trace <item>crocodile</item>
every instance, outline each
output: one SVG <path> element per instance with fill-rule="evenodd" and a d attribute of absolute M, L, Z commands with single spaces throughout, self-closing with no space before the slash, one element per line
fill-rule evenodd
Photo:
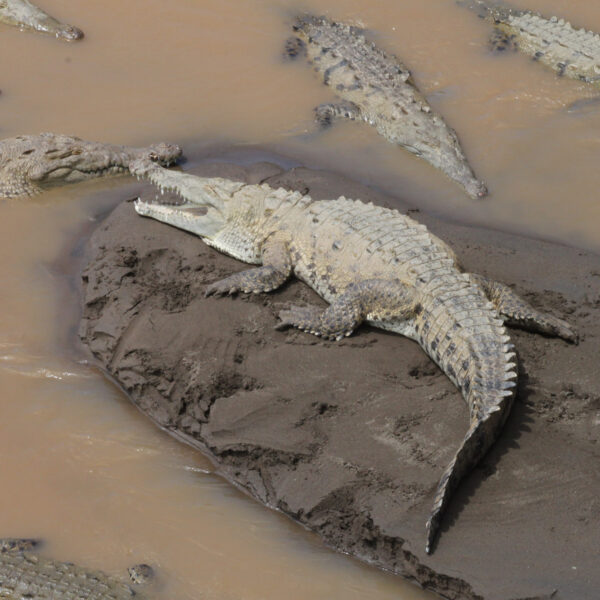
<path fill-rule="evenodd" d="M 317 121 L 324 126 L 339 118 L 362 120 L 371 125 L 387 140 L 404 148 L 439 169 L 461 186 L 472 199 L 480 198 L 488 194 L 485 185 L 476 178 L 466 158 L 456 134 L 432 108 L 417 88 L 407 67 L 395 57 L 387 53 L 365 38 L 359 29 L 342 23 L 333 22 L 324 17 L 299 16 L 293 27 L 297 35 L 286 42 L 286 51 L 289 57 L 305 55 L 325 84 L 332 88 L 343 101 L 322 104 L 315 109 Z"/>
<path fill-rule="evenodd" d="M 206 295 L 270 292 L 278 288 L 293 274 L 317 292 L 330 305 L 324 310 L 311 306 L 293 306 L 280 312 L 278 328 L 295 327 L 326 339 L 339 340 L 351 334 L 362 322 L 414 339 L 460 390 L 469 408 L 469 427 L 463 442 L 442 475 L 434 495 L 432 511 L 426 525 L 427 534 L 426 551 L 431 554 L 443 513 L 454 489 L 494 443 L 510 411 L 517 381 L 516 353 L 505 328 L 506 323 L 575 342 L 578 336 L 567 322 L 536 310 L 505 285 L 482 276 L 462 271 L 451 248 L 423 225 L 394 210 L 342 197 L 332 200 L 314 200 L 307 194 L 217 178 L 205 178 L 167 170 L 144 158 L 130 164 L 132 174 L 182 198 L 168 205 L 139 199 L 134 204 L 136 212 L 198 235 L 208 245 L 244 262 L 261 266 L 235 274 L 207 286 Z"/>
<path fill-rule="evenodd" d="M 84 33 L 78 28 L 72 25 L 66 24 L 59 21 L 42 10 L 27 0 L 0 0 L 0 21 L 9 25 L 15 26 L 23 30 L 30 30 L 50 34 L 61 40 L 68 41 L 75 41 L 84 37 Z"/>
<path fill-rule="evenodd" d="M 32 196 L 54 185 L 84 181 L 95 177 L 116 174 L 127 174 L 130 161 L 147 156 L 168 167 L 182 155 L 180 146 L 162 143 L 143 148 L 137 148 L 85 141 L 75 137 L 51 133 L 43 133 L 38 135 L 25 135 L 0 140 L 0 198 L 11 198 L 25 196 Z"/>
<path fill-rule="evenodd" d="M 87 569 L 68 562 L 60 562 L 41 557 L 34 552 L 39 544 L 38 540 L 30 539 L 2 538 L 0 542 L 0 597 L 10 600 L 69 600 L 75 598 L 79 600 L 125 600 L 134 597 L 143 598 L 135 588 L 117 578 L 96 570 Z M 153 572 L 152 568 L 144 563 L 129 568 L 130 581 L 137 585 L 146 583 L 151 579 Z"/>
<path fill-rule="evenodd" d="M 492 23 L 496 29 L 492 41 L 493 47 L 501 51 L 510 48 L 518 50 L 551 69 L 559 75 L 596 85 L 600 84 L 600 34 L 580 28 L 575 28 L 569 22 L 555 16 L 548 18 L 537 12 L 512 8 L 494 0 L 457 0 L 458 4 L 476 12 L 482 18 Z"/>

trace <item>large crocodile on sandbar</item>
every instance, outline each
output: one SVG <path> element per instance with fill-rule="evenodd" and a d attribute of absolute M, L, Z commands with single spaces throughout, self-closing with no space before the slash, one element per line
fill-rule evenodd
<path fill-rule="evenodd" d="M 348 118 L 352 120 L 363 120 L 374 127 L 389 142 L 397 144 L 436 167 L 465 189 L 470 198 L 479 198 L 488 194 L 485 185 L 476 178 L 466 158 L 456 134 L 432 108 L 416 87 L 408 68 L 394 56 L 385 52 L 366 39 L 359 29 L 345 24 L 333 22 L 324 17 L 303 16 L 298 18 L 294 26 L 296 37 L 289 39 L 285 50 L 291 58 L 303 53 L 326 84 L 334 90 L 343 102 L 323 104 L 316 108 L 316 118 L 322 125 L 326 125 L 336 118 Z"/>
<path fill-rule="evenodd" d="M 23 30 L 29 30 L 36 31 L 53 35 L 61 40 L 68 41 L 74 41 L 83 38 L 84 34 L 79 28 L 59 21 L 42 10 L 27 0 L 0 0 L 0 21 L 9 25 L 15 26 Z"/>
<path fill-rule="evenodd" d="M 419 223 L 399 212 L 341 197 L 335 200 L 315 201 L 302 193 L 217 178 L 203 178 L 164 169 L 144 158 L 131 164 L 132 175 L 147 178 L 164 191 L 176 191 L 184 202 L 169 205 L 136 201 L 135 211 L 200 236 L 205 243 L 244 262 L 263 266 L 238 273 L 209 285 L 206 294 L 261 293 L 278 289 L 292 274 L 304 281 L 331 305 L 325 310 L 309 306 L 294 306 L 280 313 L 280 328 L 292 326 L 328 339 L 339 340 L 351 334 L 362 322 L 406 336 L 416 341 L 461 391 L 470 411 L 470 426 L 460 448 L 444 472 L 435 493 L 432 512 L 427 524 L 426 552 L 431 552 L 444 510 L 454 489 L 494 443 L 509 413 L 513 400 L 517 377 L 516 354 L 503 324 L 514 325 L 575 342 L 578 336 L 564 320 L 537 311 L 505 285 L 471 273 L 462 272 L 451 249 Z"/>
<path fill-rule="evenodd" d="M 495 28 L 495 34 L 491 41 L 497 50 L 516 49 L 554 70 L 560 76 L 564 76 L 591 84 L 600 84 L 600 35 L 591 31 L 575 28 L 569 22 L 555 16 L 547 18 L 537 12 L 512 8 L 503 2 L 491 0 L 457 0 L 458 4 L 474 11 L 482 18 L 492 23 Z"/>
<path fill-rule="evenodd" d="M 146 156 L 164 166 L 171 166 L 181 155 L 181 148 L 176 145 L 161 143 L 144 148 L 138 148 L 85 141 L 75 137 L 51 133 L 44 133 L 37 135 L 25 135 L 0 140 L 0 198 L 8 198 L 32 196 L 52 186 L 83 181 L 97 177 L 111 175 L 128 174 L 130 162 Z"/>
<path fill-rule="evenodd" d="M 135 588 L 121 580 L 96 570 L 87 569 L 68 562 L 61 562 L 43 558 L 33 553 L 38 545 L 38 540 L 26 539 L 2 538 L 0 542 L 0 597 L 10 600 L 74 600 L 126 600 L 134 597 L 143 598 Z M 152 568 L 143 563 L 129 568 L 129 574 L 132 584 L 146 584 L 152 577 Z"/>

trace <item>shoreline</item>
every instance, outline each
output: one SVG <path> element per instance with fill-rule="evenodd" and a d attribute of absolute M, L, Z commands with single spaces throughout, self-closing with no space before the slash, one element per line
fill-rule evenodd
<path fill-rule="evenodd" d="M 300 332 L 274 332 L 275 316 L 282 303 L 296 301 L 323 304 L 309 288 L 296 280 L 273 294 L 219 299 L 202 297 L 204 283 L 248 267 L 205 246 L 198 238 L 134 214 L 132 204 L 123 202 L 97 227 L 88 244 L 83 318 L 79 332 L 100 366 L 110 373 L 139 408 L 161 426 L 205 447 L 223 475 L 267 506 L 273 506 L 320 535 L 329 546 L 413 580 L 446 598 L 514 599 L 528 597 L 576 598 L 591 594 L 600 584 L 592 558 L 597 541 L 586 524 L 600 513 L 599 484 L 585 477 L 596 466 L 596 419 L 600 418 L 599 373 L 595 372 L 599 330 L 600 280 L 598 254 L 498 231 L 446 222 L 421 212 L 408 212 L 454 248 L 466 269 L 511 284 L 532 303 L 574 323 L 585 334 L 579 346 L 510 329 L 520 360 L 518 398 L 500 439 L 477 468 L 460 485 L 444 519 L 437 549 L 430 558 L 424 552 L 425 523 L 437 480 L 468 427 L 467 410 L 457 390 L 416 344 L 402 337 L 363 327 L 342 343 L 326 342 Z M 298 167 L 282 172 L 278 166 L 265 162 L 245 165 L 203 161 L 192 171 L 307 191 L 316 199 L 342 195 L 397 208 L 402 202 L 337 174 Z"/>

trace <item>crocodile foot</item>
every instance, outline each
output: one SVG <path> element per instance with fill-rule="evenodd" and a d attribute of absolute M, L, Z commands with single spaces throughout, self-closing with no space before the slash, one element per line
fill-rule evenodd
<path fill-rule="evenodd" d="M 294 59 L 298 57 L 306 52 L 306 45 L 302 40 L 297 37 L 291 37 L 286 40 L 284 51 L 284 56 L 289 59 Z"/>

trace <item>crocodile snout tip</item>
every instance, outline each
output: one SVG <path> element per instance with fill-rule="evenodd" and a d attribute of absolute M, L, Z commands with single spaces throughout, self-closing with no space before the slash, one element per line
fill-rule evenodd
<path fill-rule="evenodd" d="M 80 29 L 74 26 L 70 25 L 66 25 L 57 31 L 56 36 L 59 39 L 70 42 L 79 40 L 84 37 L 84 32 Z"/>

